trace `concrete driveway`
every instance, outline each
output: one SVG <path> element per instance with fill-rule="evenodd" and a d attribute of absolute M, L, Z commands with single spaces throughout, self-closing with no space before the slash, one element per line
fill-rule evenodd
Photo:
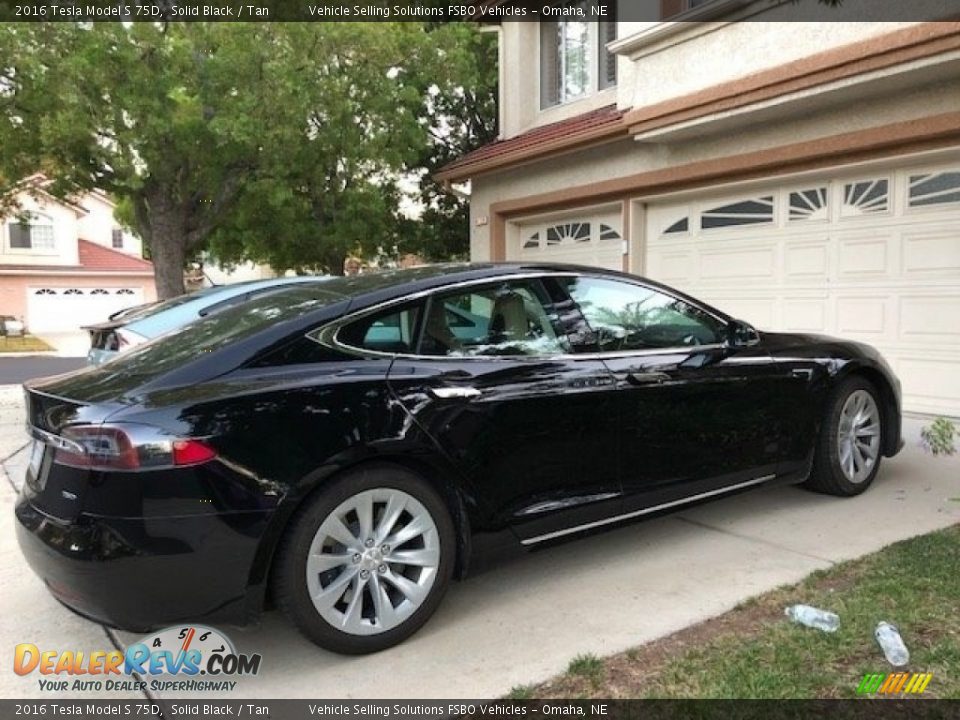
<path fill-rule="evenodd" d="M 796 488 L 763 489 L 529 555 L 453 586 L 436 615 L 415 637 L 400 646 L 373 656 L 348 658 L 332 655 L 304 641 L 278 612 L 268 613 L 257 628 L 224 628 L 242 652 L 263 654 L 260 675 L 241 679 L 230 698 L 476 698 L 502 695 L 515 685 L 539 681 L 563 671 L 576 653 L 612 654 L 727 611 L 745 599 L 839 562 L 868 553 L 892 542 L 960 522 L 960 480 L 960 459 L 934 459 L 916 446 L 921 420 L 906 420 L 907 447 L 896 459 L 886 461 L 872 489 L 858 498 L 844 500 L 812 494 Z M 18 388 L 0 388 L 0 456 L 9 479 L 0 477 L 0 581 L 4 585 L 0 625 L 0 651 L 12 654 L 14 644 L 27 641 L 49 649 L 108 650 L 132 641 L 136 636 L 111 632 L 76 617 L 55 602 L 21 559 L 13 534 L 12 505 L 26 459 L 23 451 L 8 457 L 24 440 Z M 0 697 L 39 697 L 37 676 L 16 677 L 9 661 L 0 663 Z M 74 694 L 88 699 L 97 693 Z"/>

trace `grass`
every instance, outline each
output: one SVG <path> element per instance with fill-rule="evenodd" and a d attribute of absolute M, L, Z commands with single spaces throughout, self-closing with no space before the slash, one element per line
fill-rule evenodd
<path fill-rule="evenodd" d="M 960 524 L 948 529 L 897 543 L 868 556 L 815 573 L 796 585 L 786 586 L 742 603 L 729 613 L 658 641 L 606 659 L 578 654 L 564 675 L 524 691 L 539 699 L 564 698 L 853 698 L 863 674 L 892 672 L 872 634 L 878 622 L 885 620 L 898 626 L 912 657 L 908 666 L 900 670 L 934 673 L 924 697 L 960 698 Z M 833 635 L 796 625 L 783 616 L 784 607 L 799 601 L 839 613 L 841 628 Z"/>
<path fill-rule="evenodd" d="M 14 337 L 0 336 L 0 353 L 44 352 L 54 350 L 54 348 L 35 336 L 27 335 L 20 337 Z"/>

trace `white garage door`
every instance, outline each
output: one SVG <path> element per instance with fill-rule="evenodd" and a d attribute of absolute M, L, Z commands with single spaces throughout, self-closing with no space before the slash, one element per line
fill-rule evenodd
<path fill-rule="evenodd" d="M 603 210 L 581 211 L 574 215 L 569 214 L 525 221 L 514 226 L 512 241 L 508 246 L 508 260 L 581 264 L 621 270 L 624 250 L 621 214 L 617 206 Z"/>
<path fill-rule="evenodd" d="M 960 157 L 954 162 L 900 169 L 864 171 L 859 174 L 817 178 L 732 194 L 698 197 L 685 201 L 651 206 L 648 211 L 646 271 L 649 276 L 675 286 L 761 328 L 799 332 L 820 332 L 867 342 L 880 349 L 901 378 L 907 410 L 960 416 Z"/>
<path fill-rule="evenodd" d="M 27 324 L 31 333 L 75 331 L 84 326 L 104 322 L 114 312 L 143 302 L 143 288 L 115 287 L 83 288 L 59 287 L 33 287 L 28 289 L 27 308 Z"/>

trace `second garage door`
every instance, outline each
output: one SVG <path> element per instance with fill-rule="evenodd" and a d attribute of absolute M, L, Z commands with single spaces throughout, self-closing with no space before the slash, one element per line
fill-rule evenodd
<path fill-rule="evenodd" d="M 114 312 L 143 302 L 143 288 L 117 287 L 80 288 L 72 287 L 32 287 L 27 290 L 27 324 L 30 332 L 34 333 L 75 331 L 84 326 L 103 322 Z"/>
<path fill-rule="evenodd" d="M 960 161 L 815 178 L 729 194 L 714 194 L 648 207 L 646 274 L 679 288 L 763 329 L 823 333 L 868 342 L 881 350 L 902 379 L 907 410 L 960 416 Z"/>

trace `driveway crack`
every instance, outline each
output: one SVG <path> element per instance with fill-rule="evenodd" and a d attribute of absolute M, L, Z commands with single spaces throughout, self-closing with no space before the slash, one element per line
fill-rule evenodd
<path fill-rule="evenodd" d="M 106 626 L 102 625 L 104 632 L 117 651 L 124 653 L 125 649 L 113 629 Z M 145 683 L 142 691 L 146 699 L 153 703 L 157 703 L 157 698 L 148 690 L 145 682 L 139 673 L 133 672 L 132 675 L 137 681 Z"/>
<path fill-rule="evenodd" d="M 832 566 L 838 563 L 831 559 L 808 553 L 774 542 L 768 540 L 718 527 L 699 521 L 688 518 L 681 515 L 675 515 L 675 519 L 692 525 L 730 536 L 762 544 L 787 552 L 804 557 L 828 563 Z"/>

